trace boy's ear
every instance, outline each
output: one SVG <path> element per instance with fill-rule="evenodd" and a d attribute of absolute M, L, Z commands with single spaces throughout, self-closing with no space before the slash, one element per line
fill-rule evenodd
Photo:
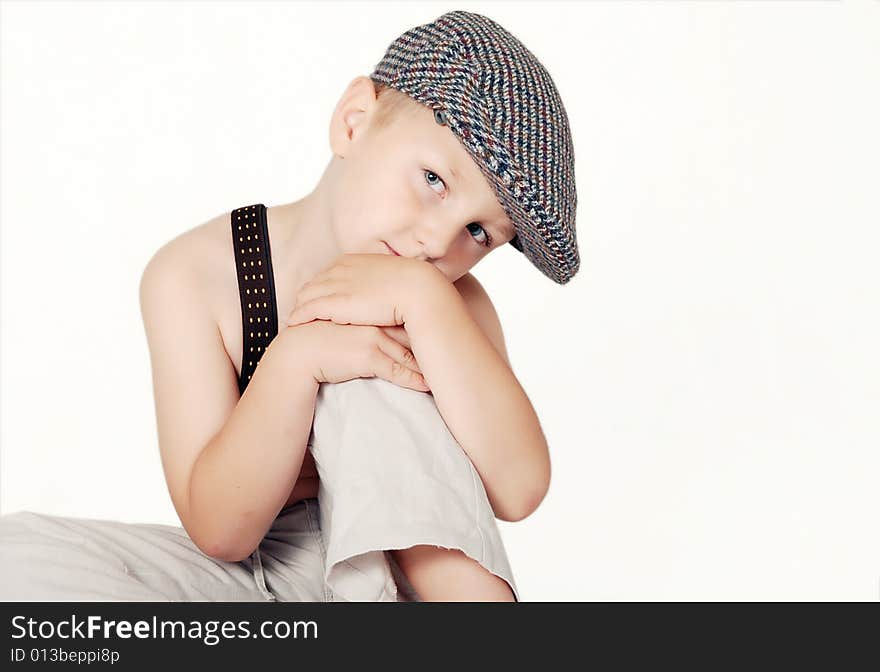
<path fill-rule="evenodd" d="M 377 100 L 374 84 L 369 77 L 357 76 L 348 86 L 342 95 L 335 108 L 331 119 L 329 134 L 331 149 L 335 155 L 344 158 L 348 152 L 352 142 L 358 140 L 362 134 L 366 131 L 370 117 L 376 112 Z"/>

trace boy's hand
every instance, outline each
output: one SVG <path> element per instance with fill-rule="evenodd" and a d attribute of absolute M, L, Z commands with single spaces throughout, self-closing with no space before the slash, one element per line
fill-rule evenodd
<path fill-rule="evenodd" d="M 399 386 L 423 392 L 430 391 L 413 354 L 399 339 L 389 334 L 388 330 L 404 330 L 402 326 L 386 327 L 370 325 L 339 324 L 328 320 L 314 320 L 285 329 L 286 343 L 293 343 L 291 355 L 299 367 L 304 365 L 317 383 L 336 383 L 354 379 L 380 377 Z"/>
<path fill-rule="evenodd" d="M 288 326 L 307 323 L 315 319 L 329 320 L 339 324 L 386 326 L 405 325 L 408 311 L 429 291 L 430 283 L 436 283 L 442 276 L 433 266 L 420 260 L 381 254 L 346 254 L 339 257 L 335 264 L 303 285 L 296 299 L 295 305 L 286 322 Z"/>
<path fill-rule="evenodd" d="M 407 349 L 411 351 L 412 347 L 411 341 L 405 327 L 401 326 L 385 326 L 383 327 L 379 327 L 382 331 Z"/>

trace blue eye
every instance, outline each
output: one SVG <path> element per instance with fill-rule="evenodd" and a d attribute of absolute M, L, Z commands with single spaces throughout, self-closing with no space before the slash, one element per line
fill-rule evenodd
<path fill-rule="evenodd" d="M 425 169 L 423 172 L 429 185 L 434 186 L 438 184 L 442 184 L 445 190 L 445 184 L 443 180 L 435 173 L 429 170 Z M 431 180 L 430 177 L 436 178 L 436 181 Z"/>
<path fill-rule="evenodd" d="M 485 241 L 479 244 L 489 248 L 492 244 L 492 239 L 489 233 L 480 225 L 473 222 L 467 225 L 469 227 L 474 226 L 478 228 L 480 232 L 482 232 L 485 237 Z"/>
<path fill-rule="evenodd" d="M 422 169 L 427 183 L 432 187 L 439 185 L 442 185 L 444 190 L 446 187 L 445 182 L 435 173 L 428 169 Z M 468 227 L 475 226 L 485 237 L 484 242 L 476 241 L 481 245 L 488 248 L 492 246 L 492 238 L 488 231 L 487 231 L 479 224 L 473 222 L 467 225 Z"/>

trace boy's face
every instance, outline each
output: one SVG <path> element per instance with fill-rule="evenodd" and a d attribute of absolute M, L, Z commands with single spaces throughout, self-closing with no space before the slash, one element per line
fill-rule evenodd
<path fill-rule="evenodd" d="M 331 223 L 342 253 L 393 253 L 385 244 L 401 255 L 432 262 L 451 282 L 455 282 L 491 251 L 506 244 L 513 236 L 513 227 L 487 180 L 448 127 L 437 124 L 432 110 L 414 101 L 396 111 L 394 117 L 383 127 L 377 129 L 375 121 L 379 106 L 372 81 L 365 76 L 353 81 L 337 105 L 331 125 L 331 143 L 335 156 L 333 160 L 330 201 Z"/>

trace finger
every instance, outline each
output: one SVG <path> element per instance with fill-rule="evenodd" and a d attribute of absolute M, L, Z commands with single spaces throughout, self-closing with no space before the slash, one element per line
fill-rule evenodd
<path fill-rule="evenodd" d="M 392 370 L 391 374 L 393 378 L 399 380 L 401 384 L 412 389 L 423 391 L 428 391 L 430 388 L 422 375 L 407 367 L 392 361 L 391 366 Z"/>
<path fill-rule="evenodd" d="M 327 297 L 320 297 L 304 302 L 296 307 L 288 316 L 286 320 L 287 326 L 293 326 L 306 323 L 316 319 L 331 319 L 325 316 L 333 311 L 327 307 Z"/>
<path fill-rule="evenodd" d="M 392 326 L 382 327 L 383 330 L 392 338 L 406 348 L 411 350 L 411 342 L 404 326 L 396 325 L 398 326 Z"/>
<path fill-rule="evenodd" d="M 333 278 L 338 272 L 339 265 L 335 263 L 317 273 L 304 284 L 304 286 L 317 284 Z"/>
<path fill-rule="evenodd" d="M 343 293 L 344 285 L 337 281 L 324 280 L 319 282 L 311 281 L 304 284 L 299 290 L 296 296 L 294 308 L 308 301 L 335 293 Z"/>
<path fill-rule="evenodd" d="M 417 373 L 421 376 L 422 372 L 412 352 L 390 336 L 387 338 L 380 339 L 379 348 L 389 357 L 403 366 Z"/>
<path fill-rule="evenodd" d="M 324 285 L 320 285 L 300 293 L 297 297 L 292 311 L 288 314 L 287 321 L 288 327 L 310 321 L 316 317 L 318 312 L 332 310 L 332 299 L 339 295 L 329 287 Z M 319 319 L 331 319 L 328 317 L 323 317 Z"/>
<path fill-rule="evenodd" d="M 377 355 L 379 360 L 377 366 L 384 370 L 383 378 L 398 385 L 419 391 L 429 391 L 430 389 L 422 374 L 412 369 L 390 357 L 386 356 L 382 353 Z"/>
<path fill-rule="evenodd" d="M 328 320 L 341 325 L 347 325 L 351 324 L 364 326 L 368 325 L 363 316 L 358 314 L 355 303 L 350 295 L 334 293 L 316 298 L 297 306 L 289 315 L 286 322 L 289 327 L 316 319 Z"/>

